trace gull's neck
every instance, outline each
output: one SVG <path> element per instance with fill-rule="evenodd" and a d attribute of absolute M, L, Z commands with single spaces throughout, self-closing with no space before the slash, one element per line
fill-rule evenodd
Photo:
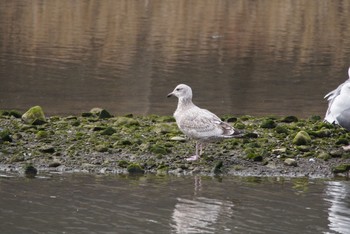
<path fill-rule="evenodd" d="M 192 101 L 192 98 L 188 98 L 180 97 L 178 100 L 177 110 L 183 110 L 193 107 L 194 105 Z"/>

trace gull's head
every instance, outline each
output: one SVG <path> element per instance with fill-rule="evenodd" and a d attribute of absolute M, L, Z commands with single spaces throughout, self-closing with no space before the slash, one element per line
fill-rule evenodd
<path fill-rule="evenodd" d="M 179 100 L 192 99 L 192 89 L 188 85 L 182 84 L 180 84 L 176 86 L 176 87 L 172 92 L 167 95 L 167 97 L 175 96 L 179 98 Z"/>

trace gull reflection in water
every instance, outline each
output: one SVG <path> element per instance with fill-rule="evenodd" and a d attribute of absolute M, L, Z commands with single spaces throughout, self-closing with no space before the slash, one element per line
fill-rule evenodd
<path fill-rule="evenodd" d="M 197 197 L 197 192 L 201 190 L 201 182 L 200 178 L 196 177 L 195 180 L 195 195 L 193 199 L 177 198 L 177 204 L 176 204 L 172 215 L 172 219 L 174 223 L 172 226 L 175 233 L 215 233 L 218 229 L 222 230 L 231 231 L 225 227 L 225 223 L 228 223 L 233 212 L 233 203 L 229 201 L 224 201 L 216 199 L 212 199 L 200 196 Z"/>
<path fill-rule="evenodd" d="M 329 226 L 330 230 L 335 231 L 338 233 L 350 233 L 350 183 L 337 181 L 333 181 L 328 184 L 326 192 L 327 196 L 326 201 L 330 202 L 330 206 L 328 214 Z"/>

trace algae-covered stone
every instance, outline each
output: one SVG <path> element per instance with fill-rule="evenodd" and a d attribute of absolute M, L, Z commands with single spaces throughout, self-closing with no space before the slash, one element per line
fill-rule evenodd
<path fill-rule="evenodd" d="M 49 134 L 47 131 L 41 130 L 36 133 L 36 138 L 41 139 L 46 138 L 50 135 Z"/>
<path fill-rule="evenodd" d="M 326 152 L 322 152 L 318 154 L 317 157 L 317 158 L 321 159 L 325 161 L 329 160 L 331 158 L 330 154 L 329 154 Z"/>
<path fill-rule="evenodd" d="M 11 134 L 9 130 L 7 129 L 0 131 L 0 142 L 3 141 L 13 142 L 12 141 Z"/>
<path fill-rule="evenodd" d="M 54 153 L 55 152 L 55 148 L 51 145 L 46 145 L 48 146 L 44 146 L 39 149 L 41 152 L 46 153 Z"/>
<path fill-rule="evenodd" d="M 168 153 L 169 153 L 170 150 L 165 147 L 161 145 L 155 144 L 156 145 L 152 145 L 150 148 L 150 152 L 155 153 L 153 154 L 164 155 Z"/>
<path fill-rule="evenodd" d="M 108 151 L 108 147 L 105 145 L 102 144 L 95 146 L 95 150 L 98 152 L 107 152 Z"/>
<path fill-rule="evenodd" d="M 292 142 L 294 143 L 292 144 L 299 145 L 307 145 L 311 143 L 311 138 L 308 133 L 304 131 L 301 131 L 297 133 Z"/>
<path fill-rule="evenodd" d="M 281 122 L 287 123 L 298 122 L 298 118 L 294 116 L 288 116 L 284 117 L 282 120 L 281 118 Z"/>
<path fill-rule="evenodd" d="M 24 171 L 26 177 L 30 178 L 34 178 L 37 174 L 37 169 L 31 164 L 29 164 L 25 166 Z"/>
<path fill-rule="evenodd" d="M 173 132 L 177 133 L 176 132 L 178 131 L 176 126 L 174 124 L 160 123 L 162 124 L 157 124 L 153 127 L 153 131 L 159 134 L 165 134 Z"/>
<path fill-rule="evenodd" d="M 336 141 L 336 145 L 348 145 L 349 143 L 348 139 L 344 138 L 345 137 L 341 137 Z"/>
<path fill-rule="evenodd" d="M 350 164 L 342 164 L 337 166 L 336 166 L 332 168 L 332 172 L 335 173 L 342 173 L 346 172 L 350 170 Z"/>
<path fill-rule="evenodd" d="M 283 126 L 279 125 L 275 128 L 276 133 L 281 134 L 288 134 L 289 132 L 287 128 Z"/>
<path fill-rule="evenodd" d="M 223 161 L 219 160 L 221 161 L 218 161 L 212 169 L 211 172 L 215 174 L 219 174 L 222 173 L 223 163 Z"/>
<path fill-rule="evenodd" d="M 140 124 L 137 120 L 129 117 L 119 117 L 115 118 L 116 120 L 115 125 L 120 126 L 139 126 Z"/>
<path fill-rule="evenodd" d="M 26 112 L 22 115 L 22 119 L 25 123 L 34 125 L 38 125 L 42 124 L 46 122 L 46 118 L 44 114 L 43 109 L 39 106 L 35 106 L 31 108 Z"/>
<path fill-rule="evenodd" d="M 134 163 L 130 164 L 127 168 L 127 171 L 131 174 L 144 174 L 145 171 L 144 170 L 139 164 Z"/>
<path fill-rule="evenodd" d="M 276 127 L 277 126 L 274 120 L 272 119 L 268 119 L 264 120 L 261 124 L 260 127 L 263 128 L 271 129 Z"/>
<path fill-rule="evenodd" d="M 97 116 L 98 116 L 99 119 L 104 119 L 113 117 L 109 112 L 104 109 L 100 108 L 94 108 L 90 110 L 90 114 L 91 113 Z"/>
<path fill-rule="evenodd" d="M 101 134 L 102 135 L 112 135 L 117 132 L 114 128 L 110 127 L 108 127 L 102 131 Z"/>

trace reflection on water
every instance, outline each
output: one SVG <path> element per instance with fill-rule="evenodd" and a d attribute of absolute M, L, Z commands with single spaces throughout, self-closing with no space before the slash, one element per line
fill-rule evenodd
<path fill-rule="evenodd" d="M 304 116 L 312 114 L 323 115 L 328 105 L 323 99 L 324 94 L 333 89 L 347 77 L 346 71 L 350 63 L 350 22 L 348 18 L 350 11 L 350 1 L 311 1 L 307 0 L 265 1 L 228 0 L 168 1 L 151 0 L 91 1 L 84 0 L 72 1 L 62 0 L 40 1 L 5 0 L 0 2 L 0 108 L 14 108 L 25 110 L 34 105 L 42 105 L 47 113 L 80 113 L 98 105 L 116 114 L 130 113 L 143 114 L 148 113 L 171 114 L 175 107 L 175 101 L 166 100 L 165 96 L 179 83 L 187 83 L 193 87 L 197 103 L 219 114 L 292 114 Z"/>
<path fill-rule="evenodd" d="M 350 183 L 344 183 L 335 181 L 328 183 L 326 191 L 327 197 L 324 199 L 330 203 L 329 212 L 329 216 L 328 218 L 330 223 L 329 226 L 330 230 L 334 231 L 338 233 L 350 233 L 350 202 L 349 204 L 350 198 Z"/>
<path fill-rule="evenodd" d="M 36 179 L 15 178 L 0 178 L 0 233 L 347 233 L 350 222 L 350 201 L 348 197 L 350 186 L 349 181 L 322 181 L 303 179 L 253 178 L 170 177 L 143 176 L 139 177 L 71 175 L 56 176 Z"/>
<path fill-rule="evenodd" d="M 216 233 L 219 231 L 227 231 L 227 233 L 232 230 L 224 226 L 221 226 L 221 230 L 217 230 L 215 227 L 219 219 L 223 219 L 230 220 L 232 213 L 233 203 L 229 201 L 222 201 L 214 199 L 210 199 L 203 197 L 199 197 L 191 200 L 187 199 L 178 198 L 178 202 L 175 207 L 172 217 L 173 220 L 176 224 L 174 228 L 176 233 Z M 222 223 L 222 220 L 219 221 Z"/>

